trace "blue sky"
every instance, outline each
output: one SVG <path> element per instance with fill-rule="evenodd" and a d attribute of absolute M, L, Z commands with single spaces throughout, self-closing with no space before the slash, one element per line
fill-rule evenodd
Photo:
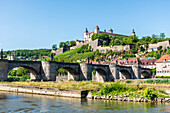
<path fill-rule="evenodd" d="M 133 27 L 137 33 L 136 34 L 139 38 L 143 36 L 151 36 L 152 34 L 156 34 L 165 33 L 166 37 L 170 37 L 170 0 L 0 0 L 0 48 L 3 48 L 4 50 L 27 49 L 52 48 L 50 47 L 54 44 L 58 44 L 62 41 L 81 39 L 83 40 L 83 34 L 86 27 L 92 32 L 97 24 L 101 30 L 108 29 L 112 28 L 114 33 L 118 33 L 127 35 L 131 34 Z"/>

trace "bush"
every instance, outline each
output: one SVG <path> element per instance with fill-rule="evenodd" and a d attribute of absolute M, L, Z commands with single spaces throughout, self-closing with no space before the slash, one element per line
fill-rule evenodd
<path fill-rule="evenodd" d="M 154 78 L 170 78 L 170 76 L 157 76 Z"/>
<path fill-rule="evenodd" d="M 132 83 L 130 82 L 132 81 L 128 80 L 124 83 Z"/>
<path fill-rule="evenodd" d="M 154 100 L 152 99 L 157 98 L 157 96 L 153 89 L 149 89 L 148 86 L 144 91 L 144 98 L 151 100 Z"/>
<path fill-rule="evenodd" d="M 30 79 L 30 75 L 25 75 L 21 77 L 20 76 L 20 81 L 27 81 L 25 80 Z"/>
<path fill-rule="evenodd" d="M 14 81 L 20 81 L 20 77 L 14 76 L 10 76 L 8 77 L 8 81 L 11 81 L 9 82 Z"/>
<path fill-rule="evenodd" d="M 162 84 L 160 83 L 169 84 L 170 82 L 170 80 L 166 79 L 160 80 L 161 79 L 157 79 L 153 80 L 147 80 L 143 82 L 146 83 L 152 83 L 150 84 L 155 83 L 157 83 Z"/>
<path fill-rule="evenodd" d="M 75 81 L 73 79 L 69 79 L 69 81 Z"/>
<path fill-rule="evenodd" d="M 103 86 L 100 90 L 100 94 L 103 95 L 107 95 L 112 92 L 114 91 L 115 92 L 122 92 L 126 90 L 127 89 L 125 84 L 121 84 L 117 82 L 115 83 L 109 84 L 105 84 L 104 87 Z"/>

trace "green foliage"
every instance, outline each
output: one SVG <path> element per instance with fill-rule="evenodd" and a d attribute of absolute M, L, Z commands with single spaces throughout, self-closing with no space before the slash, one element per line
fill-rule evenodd
<path fill-rule="evenodd" d="M 55 50 L 57 50 L 57 44 L 53 44 L 55 45 L 52 45 L 52 49 Z"/>
<path fill-rule="evenodd" d="M 165 33 L 160 33 L 160 38 L 164 39 L 165 37 Z"/>
<path fill-rule="evenodd" d="M 13 76 L 9 76 L 8 79 L 8 81 L 11 81 L 9 82 L 14 81 L 20 81 L 20 77 Z"/>
<path fill-rule="evenodd" d="M 76 46 L 76 42 L 74 41 L 70 41 L 70 46 L 69 44 L 70 47 L 75 46 Z"/>
<path fill-rule="evenodd" d="M 77 62 L 77 60 L 82 59 L 87 59 L 88 56 L 90 59 L 94 59 L 94 55 L 95 57 L 94 53 L 96 52 L 91 52 L 90 48 L 91 50 L 90 46 L 86 45 L 85 45 L 80 48 L 73 49 L 65 52 L 61 54 L 54 56 L 54 61 L 63 62 L 64 59 L 64 62 L 70 62 L 71 59 L 73 59 L 73 62 Z"/>
<path fill-rule="evenodd" d="M 28 74 L 30 72 L 28 70 L 22 67 L 19 67 L 16 73 L 16 75 L 21 76 Z"/>
<path fill-rule="evenodd" d="M 30 79 L 30 75 L 22 75 L 24 76 L 20 77 L 20 81 L 27 81 L 25 80 Z"/>
<path fill-rule="evenodd" d="M 124 83 L 131 83 L 133 81 L 128 80 Z"/>
<path fill-rule="evenodd" d="M 25 75 L 21 77 L 15 76 L 10 76 L 8 77 L 8 81 L 12 82 L 13 81 L 27 81 L 25 80 L 30 79 L 30 75 Z"/>
<path fill-rule="evenodd" d="M 144 98 L 151 100 L 152 100 L 157 97 L 157 95 L 154 91 L 153 89 L 149 89 L 148 86 L 144 91 Z"/>
<path fill-rule="evenodd" d="M 170 49 L 167 49 L 166 54 L 167 55 L 169 55 L 170 53 Z"/>
<path fill-rule="evenodd" d="M 73 79 L 69 79 L 69 81 L 75 81 Z"/>
<path fill-rule="evenodd" d="M 170 78 L 170 76 L 156 76 L 156 78 Z"/>
<path fill-rule="evenodd" d="M 56 74 L 59 75 L 57 74 L 67 75 L 68 73 L 68 71 L 66 70 L 67 69 L 61 68 L 59 70 L 58 69 Z"/>
<path fill-rule="evenodd" d="M 29 72 L 27 69 L 26 69 L 22 67 L 19 67 L 18 70 L 12 70 L 8 72 L 8 75 L 14 76 L 19 75 L 17 76 L 22 76 L 30 73 Z"/>
<path fill-rule="evenodd" d="M 12 70 L 8 72 L 8 75 L 15 76 L 16 76 L 16 74 L 17 70 Z"/>
<path fill-rule="evenodd" d="M 147 57 L 156 57 L 154 58 L 159 59 L 161 56 L 161 54 L 156 52 L 157 51 L 151 51 L 153 52 L 149 52 L 146 56 Z"/>
<path fill-rule="evenodd" d="M 92 73 L 94 75 L 96 75 L 96 70 L 93 70 Z"/>
<path fill-rule="evenodd" d="M 98 39 L 103 40 L 109 40 L 111 37 L 111 35 L 104 33 L 99 33 L 101 34 L 94 33 L 92 36 L 92 40 Z"/>
<path fill-rule="evenodd" d="M 107 95 L 112 92 L 114 91 L 115 92 L 122 92 L 126 90 L 127 89 L 125 84 L 121 84 L 117 82 L 115 83 L 109 84 L 105 84 L 100 90 L 100 94 L 103 95 Z"/>
<path fill-rule="evenodd" d="M 23 50 L 18 50 L 8 51 L 4 52 L 7 54 L 5 55 L 14 54 L 15 53 L 17 57 L 22 57 L 17 59 L 18 60 L 26 60 L 26 58 L 34 59 L 37 58 L 35 59 L 43 58 L 43 56 L 47 56 L 51 54 L 51 49 L 40 49 L 30 50 L 27 49 Z"/>
<path fill-rule="evenodd" d="M 132 58 L 137 56 L 134 54 L 125 54 L 123 55 L 122 56 L 123 60 L 125 58 Z"/>
<path fill-rule="evenodd" d="M 156 75 L 156 68 L 153 68 L 152 71 L 153 74 Z"/>
<path fill-rule="evenodd" d="M 155 80 L 150 79 L 145 81 L 144 82 L 144 83 L 148 83 L 153 84 L 151 83 L 156 83 L 163 84 L 161 83 L 166 84 L 170 84 L 170 80 L 166 79 L 161 79 L 163 80 L 157 79 L 153 79 Z"/>

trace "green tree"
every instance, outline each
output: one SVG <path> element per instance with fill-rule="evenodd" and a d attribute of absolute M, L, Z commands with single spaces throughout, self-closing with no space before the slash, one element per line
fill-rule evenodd
<path fill-rule="evenodd" d="M 16 73 L 16 75 L 21 76 L 26 75 L 30 72 L 28 70 L 22 67 L 19 67 Z"/>
<path fill-rule="evenodd" d="M 74 41 L 70 41 L 69 47 L 70 46 L 71 47 L 76 45 L 76 42 Z"/>
<path fill-rule="evenodd" d="M 57 50 L 57 44 L 53 44 L 55 45 L 52 45 L 52 49 L 55 50 Z"/>
<path fill-rule="evenodd" d="M 160 33 L 160 38 L 164 39 L 165 37 L 165 33 Z"/>
<path fill-rule="evenodd" d="M 13 70 L 9 71 L 8 75 L 15 76 L 16 76 L 16 74 L 17 70 L 15 70 L 11 69 Z"/>
<path fill-rule="evenodd" d="M 105 41 L 103 41 L 103 45 L 106 46 L 107 42 Z"/>
<path fill-rule="evenodd" d="M 65 47 L 64 46 L 64 42 L 60 42 L 59 44 L 59 48 Z"/>

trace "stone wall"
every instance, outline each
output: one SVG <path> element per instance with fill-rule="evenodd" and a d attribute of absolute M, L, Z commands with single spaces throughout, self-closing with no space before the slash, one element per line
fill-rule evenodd
<path fill-rule="evenodd" d="M 70 50 L 82 47 L 84 45 L 89 44 L 87 43 L 83 43 L 75 46 L 70 47 Z"/>
<path fill-rule="evenodd" d="M 71 97 L 82 98 L 86 98 L 88 95 L 88 91 L 74 90 L 68 90 L 67 88 L 67 90 L 55 88 L 40 87 L 36 86 L 29 86 L 13 85 L 6 85 L 0 84 L 0 90 L 3 91 L 10 91 L 15 92 L 28 93 L 35 94 L 50 95 L 58 96 Z"/>
<path fill-rule="evenodd" d="M 89 45 L 90 45 L 93 51 L 96 51 L 98 49 L 100 52 L 105 53 L 110 50 L 115 51 L 124 51 L 122 50 L 128 51 L 133 48 L 135 48 L 135 45 L 117 45 L 110 47 L 106 46 L 108 47 L 103 47 L 99 46 L 102 45 L 99 43 L 102 43 L 101 40 L 97 39 L 93 41 L 90 41 Z"/>
<path fill-rule="evenodd" d="M 167 49 L 165 48 L 170 47 L 169 40 L 165 40 L 167 41 L 158 42 L 157 44 L 149 44 L 148 46 L 148 50 L 154 47 L 157 47 L 162 46 L 162 49 Z"/>
<path fill-rule="evenodd" d="M 70 47 L 64 47 L 60 48 L 56 50 L 52 50 L 51 53 L 55 53 L 55 55 L 61 54 L 65 52 L 66 51 L 70 50 Z"/>

